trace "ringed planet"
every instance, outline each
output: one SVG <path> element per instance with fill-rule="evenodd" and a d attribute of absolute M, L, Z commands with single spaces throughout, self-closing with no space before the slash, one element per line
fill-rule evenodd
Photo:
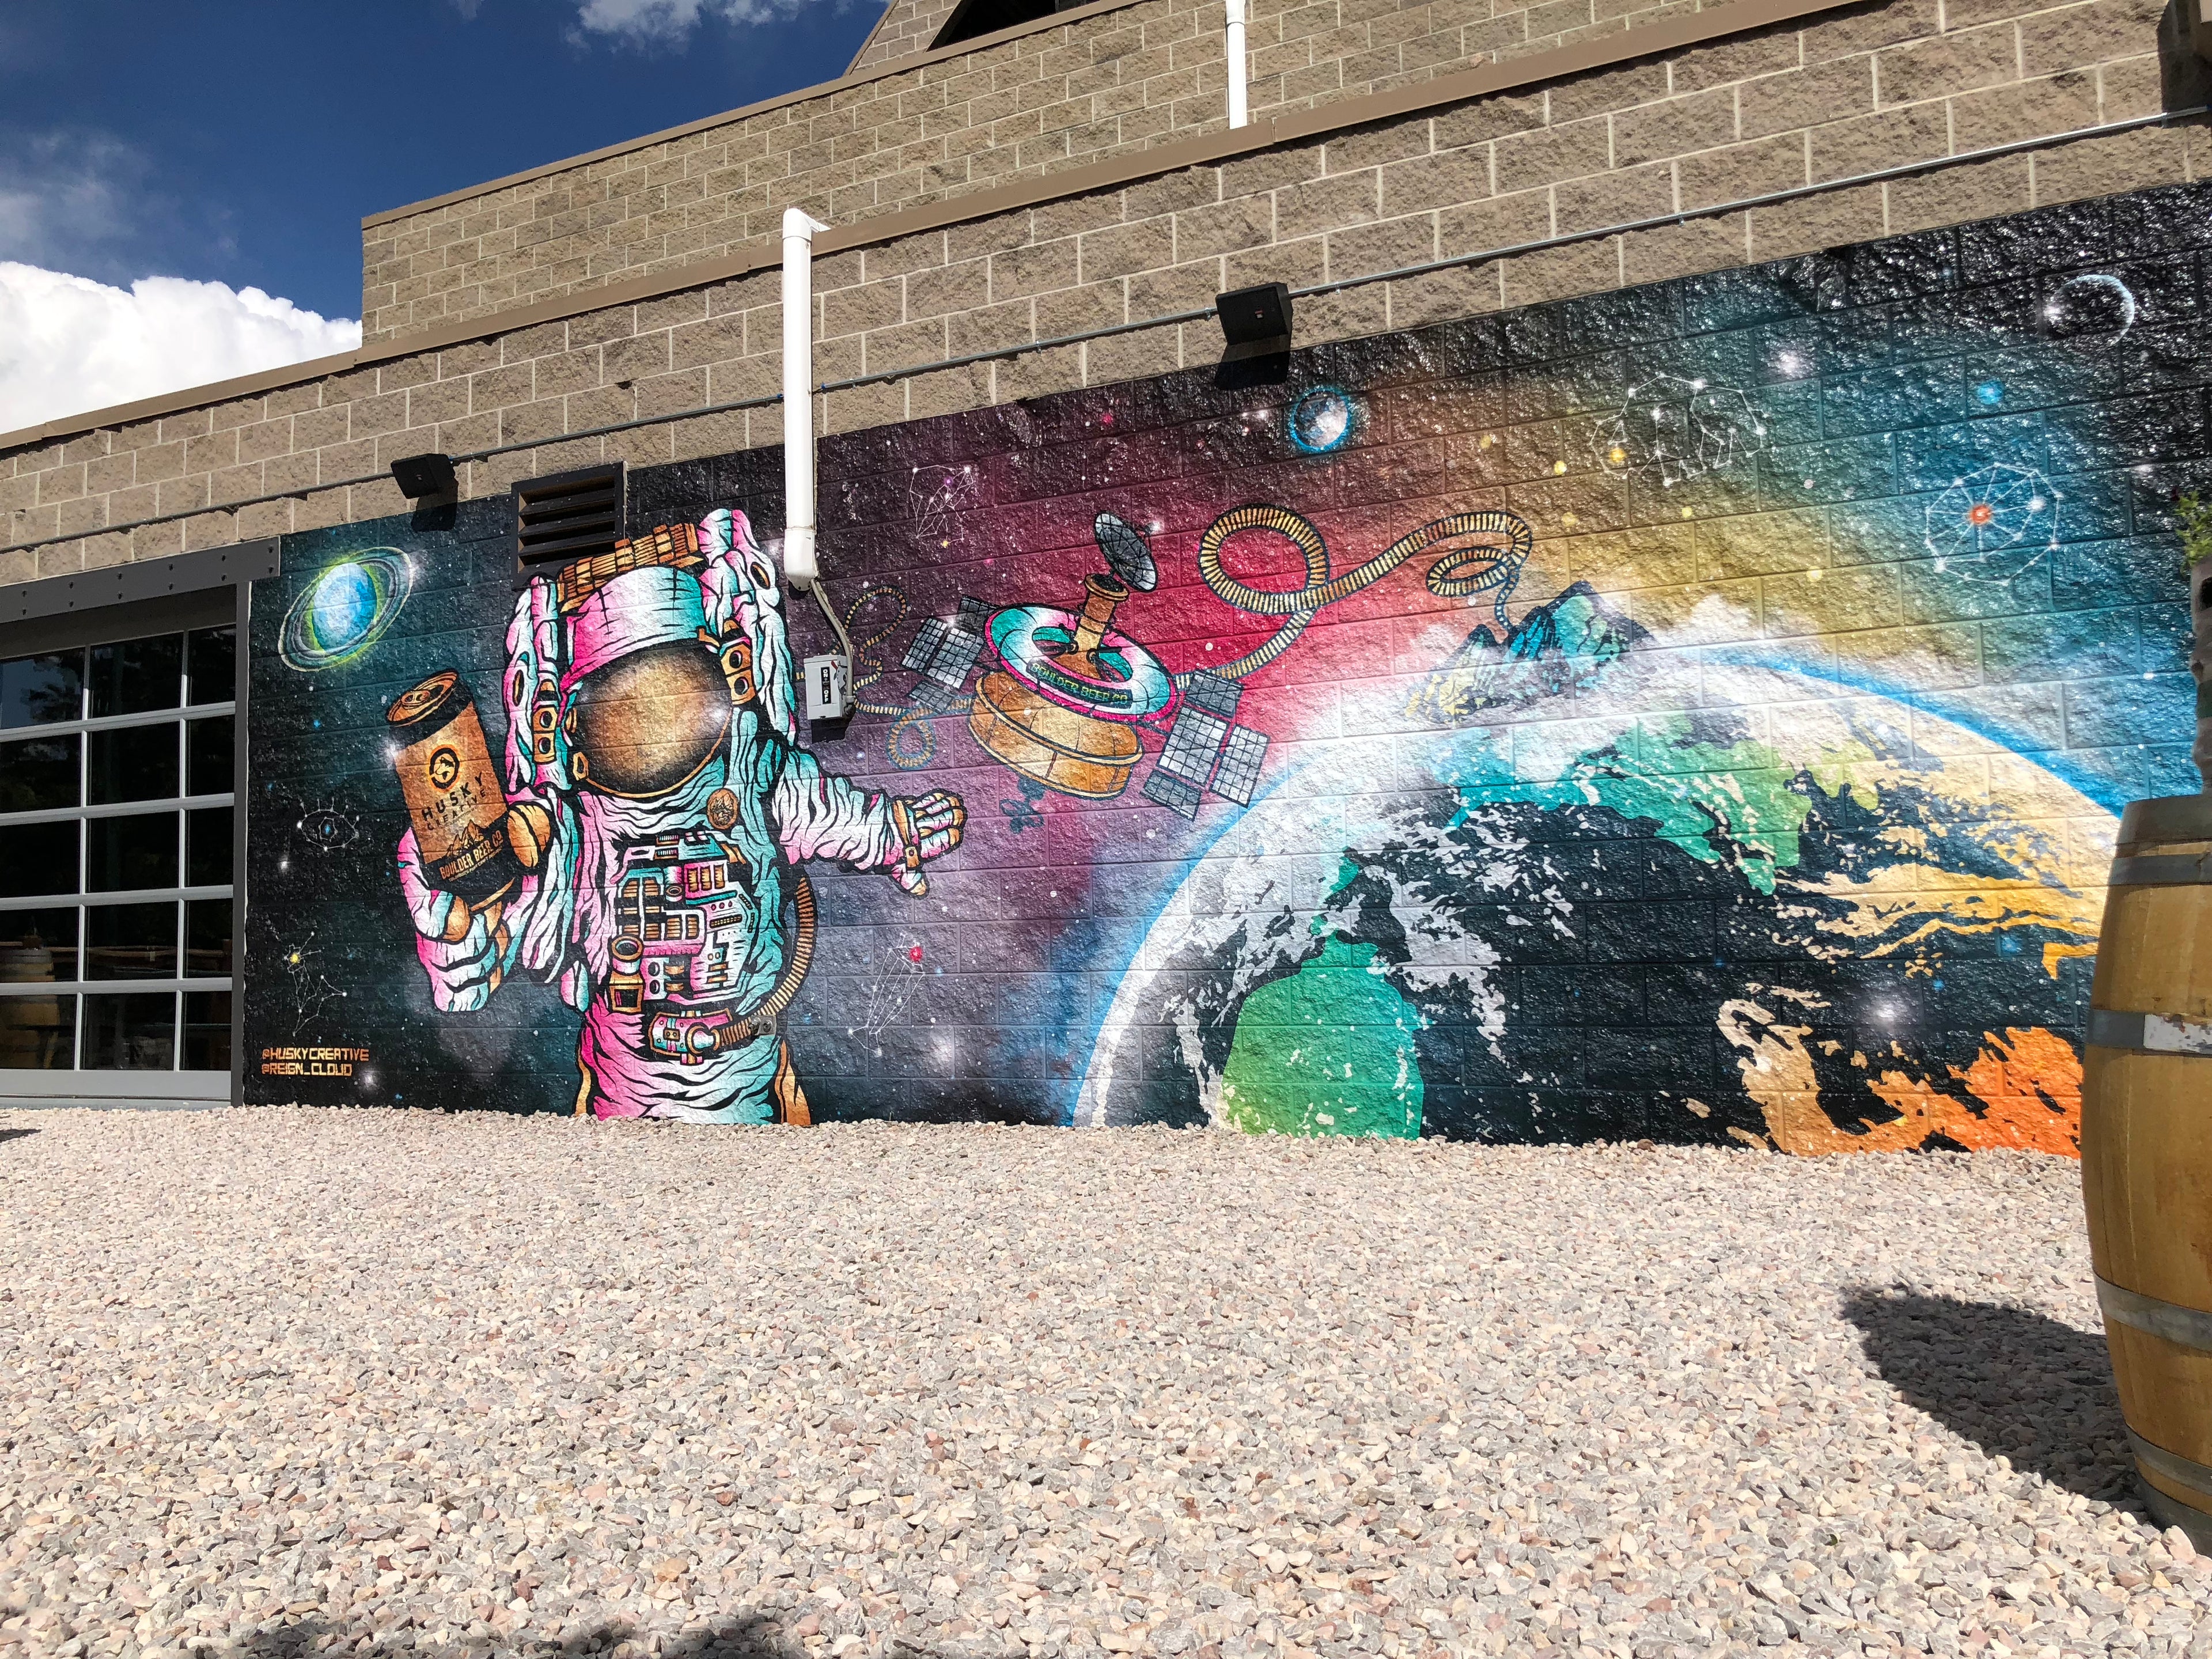
<path fill-rule="evenodd" d="M 380 637 L 396 619 L 411 592 L 412 564 L 396 549 L 377 548 L 355 552 L 324 568 L 295 600 L 282 626 L 279 651 L 289 665 L 303 672 L 320 671 L 352 661 Z"/>
<path fill-rule="evenodd" d="M 2108 272 L 2075 275 L 2058 285 L 2043 302 L 2042 317 L 2049 337 L 2058 339 L 2094 341 L 2113 345 L 2126 336 L 2138 318 L 2138 302 L 2123 279 Z"/>

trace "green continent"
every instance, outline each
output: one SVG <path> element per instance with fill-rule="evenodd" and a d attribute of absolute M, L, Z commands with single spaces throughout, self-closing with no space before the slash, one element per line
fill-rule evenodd
<path fill-rule="evenodd" d="M 1548 808 L 1595 805 L 1656 823 L 1656 834 L 1705 863 L 1730 863 L 1761 893 L 1773 893 L 1776 871 L 1798 863 L 1798 836 L 1811 810 L 1808 799 L 1790 787 L 1798 772 L 1767 745 L 1749 739 L 1724 744 L 1698 740 L 1680 718 L 1661 716 L 1643 720 L 1638 731 L 1595 751 L 1574 757 L 1548 779 L 1516 777 L 1504 752 L 1476 763 L 1462 781 L 1462 797 L 1473 807 L 1498 799 L 1526 802 Z M 1840 763 L 1814 781 L 1832 796 L 1848 784 L 1848 771 Z"/>
<path fill-rule="evenodd" d="M 1222 1111 L 1229 1125 L 1243 1132 L 1414 1138 L 1420 1133 L 1424 1091 L 1414 1049 L 1422 1018 L 1382 975 L 1374 945 L 1333 938 L 1297 973 L 1251 992 L 1240 1010 L 1224 1076 Z"/>

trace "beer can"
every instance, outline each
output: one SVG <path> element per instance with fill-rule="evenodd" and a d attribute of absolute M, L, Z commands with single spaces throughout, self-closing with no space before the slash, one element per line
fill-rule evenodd
<path fill-rule="evenodd" d="M 394 700 L 386 716 L 399 744 L 393 761 L 426 873 L 434 885 L 480 907 L 510 891 L 520 872 L 504 825 L 508 807 L 497 765 L 489 748 L 471 691 L 457 672 L 447 670 L 433 675 Z"/>

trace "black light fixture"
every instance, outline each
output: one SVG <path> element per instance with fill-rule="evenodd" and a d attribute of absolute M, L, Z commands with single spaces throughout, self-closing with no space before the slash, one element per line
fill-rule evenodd
<path fill-rule="evenodd" d="M 411 500 L 447 493 L 456 489 L 456 470 L 450 456 L 441 453 L 428 453 L 395 459 L 391 465 L 392 475 L 404 495 Z"/>
<path fill-rule="evenodd" d="M 1287 285 L 1279 282 L 1218 295 L 1214 304 L 1227 345 L 1224 362 L 1287 352 L 1293 328 L 1292 301 Z"/>

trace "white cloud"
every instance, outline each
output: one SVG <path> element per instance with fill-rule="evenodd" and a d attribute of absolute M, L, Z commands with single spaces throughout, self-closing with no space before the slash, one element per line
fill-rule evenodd
<path fill-rule="evenodd" d="M 0 261 L 0 431 L 354 349 L 362 338 L 357 320 L 324 318 L 252 287 L 237 291 L 222 283 L 160 276 L 139 278 L 127 290 L 27 264 Z"/>
<path fill-rule="evenodd" d="M 714 17 L 732 25 L 757 24 L 797 14 L 811 0 L 582 0 L 577 14 L 581 30 L 612 37 L 624 44 L 681 46 L 704 17 Z"/>

